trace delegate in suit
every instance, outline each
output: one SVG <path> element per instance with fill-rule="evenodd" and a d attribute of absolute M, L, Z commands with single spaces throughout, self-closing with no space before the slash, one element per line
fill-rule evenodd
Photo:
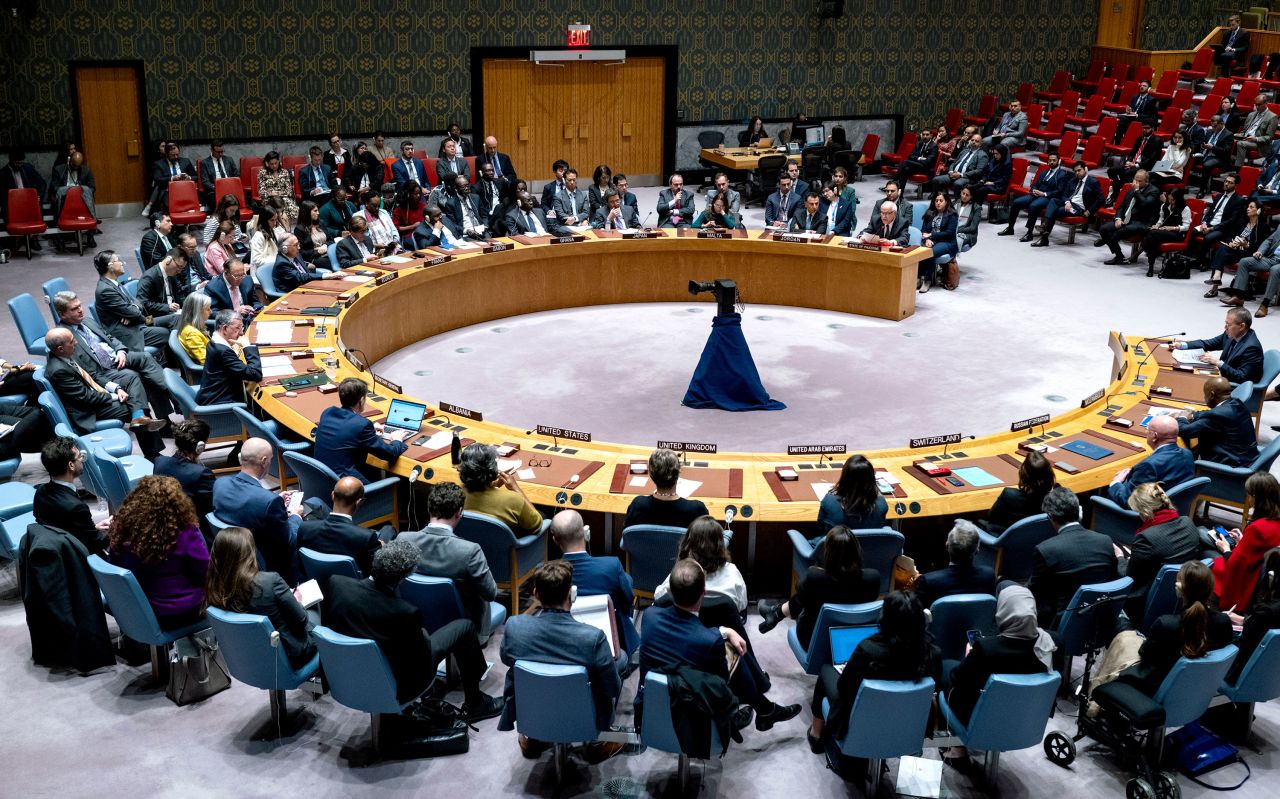
<path fill-rule="evenodd" d="M 1046 495 L 1043 508 L 1056 532 L 1055 536 L 1040 543 L 1034 550 L 1032 574 L 1027 586 L 1035 598 L 1039 626 L 1046 629 L 1056 629 L 1061 614 L 1081 586 L 1109 581 L 1117 578 L 1117 560 L 1112 539 L 1108 536 L 1085 528 L 1080 522 L 1081 512 L 1079 502 L 1074 493 L 1062 486 L 1056 486 Z"/>
<path fill-rule="evenodd" d="M 357 466 L 363 464 L 366 456 L 371 455 L 390 461 L 396 460 L 408 447 L 404 442 L 384 440 L 379 434 L 372 421 L 363 416 L 368 387 L 360 378 L 347 377 L 338 385 L 339 407 L 326 408 L 322 413 L 316 431 L 316 440 L 313 457 L 327 466 L 340 476 L 351 476 L 368 482 Z"/>
<path fill-rule="evenodd" d="M 1179 418 L 1179 434 L 1185 442 L 1197 441 L 1195 451 L 1200 459 L 1233 467 L 1246 467 L 1255 460 L 1258 454 L 1254 421 L 1243 401 L 1232 396 L 1231 384 L 1222 375 L 1207 379 L 1204 385 L 1205 403 L 1209 410 L 1194 412 L 1187 418 Z"/>
<path fill-rule="evenodd" d="M 306 548 L 321 553 L 351 557 L 362 575 L 369 575 L 373 556 L 382 545 L 378 532 L 354 524 L 353 517 L 363 503 L 365 494 L 363 482 L 353 477 L 340 477 L 331 493 L 332 510 L 325 518 L 305 521 L 298 528 L 296 543 L 299 549 Z"/>
<path fill-rule="evenodd" d="M 1210 339 L 1171 342 L 1171 346 L 1181 349 L 1203 349 L 1206 353 L 1200 357 L 1202 361 L 1217 368 L 1220 374 L 1234 384 L 1249 381 L 1256 382 L 1261 379 L 1263 363 L 1263 349 L 1256 334 L 1252 329 L 1252 316 L 1245 308 L 1233 308 L 1227 311 L 1223 333 Z M 1220 351 L 1221 355 L 1213 354 Z"/>
<path fill-rule="evenodd" d="M 219 520 L 229 526 L 243 527 L 251 531 L 258 552 L 265 564 L 265 570 L 276 572 L 291 586 L 298 584 L 294 566 L 297 532 L 302 521 L 301 516 L 289 513 L 282 495 L 263 487 L 262 482 L 274 457 L 272 445 L 264 439 L 251 438 L 244 441 L 239 454 L 241 472 L 216 478 L 213 489 L 214 512 Z"/>
<path fill-rule="evenodd" d="M 1146 440 L 1153 452 L 1133 467 L 1119 470 L 1108 487 L 1107 496 L 1121 508 L 1127 508 L 1129 497 L 1136 486 L 1146 483 L 1160 483 L 1171 489 L 1195 476 L 1194 457 L 1191 452 L 1178 446 L 1179 421 L 1171 416 L 1155 416 L 1147 424 Z"/>
<path fill-rule="evenodd" d="M 196 401 L 201 405 L 211 405 L 246 402 L 244 382 L 260 382 L 263 377 L 261 362 L 257 347 L 249 344 L 243 337 L 245 323 L 242 316 L 230 310 L 219 311 L 215 319 L 216 330 L 206 348 L 206 358 Z"/>

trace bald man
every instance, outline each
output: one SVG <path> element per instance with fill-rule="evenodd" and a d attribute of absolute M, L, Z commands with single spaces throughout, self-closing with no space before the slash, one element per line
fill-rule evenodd
<path fill-rule="evenodd" d="M 591 529 L 585 525 L 581 516 L 576 510 L 567 509 L 559 512 L 553 517 L 550 529 L 551 536 L 563 554 L 563 559 L 573 565 L 573 582 L 581 596 L 609 595 L 612 600 L 621 637 L 620 644 L 619 671 L 624 672 L 631 655 L 639 647 L 639 635 L 632 621 L 633 585 L 631 577 L 623 568 L 618 558 L 610 556 L 592 556 L 587 550 Z"/>
<path fill-rule="evenodd" d="M 493 136 L 487 136 L 483 142 L 483 152 L 477 155 L 477 169 L 487 163 L 493 165 L 495 177 L 503 179 L 513 184 L 517 177 L 516 171 L 508 155 L 503 153 L 499 152 L 498 140 Z"/>
<path fill-rule="evenodd" d="M 354 559 L 362 575 L 369 575 L 373 556 L 383 543 L 377 532 L 357 525 L 352 519 L 365 500 L 364 484 L 357 477 L 343 476 L 337 481 L 331 494 L 332 510 L 323 520 L 313 520 L 302 523 L 298 530 L 296 542 L 299 549 L 304 548 L 327 554 L 347 556 Z M 389 541 L 393 533 L 388 526 L 384 531 L 384 538 Z"/>
<path fill-rule="evenodd" d="M 1180 437 L 1190 446 L 1190 440 L 1197 439 L 1197 446 L 1192 448 L 1199 459 L 1234 467 L 1246 467 L 1258 456 L 1254 421 L 1243 401 L 1231 396 L 1231 385 L 1225 377 L 1215 376 L 1205 381 L 1204 390 L 1205 403 L 1210 409 L 1193 413 L 1178 419 Z"/>
<path fill-rule="evenodd" d="M 290 511 L 283 497 L 262 485 L 274 456 L 271 443 L 261 438 L 249 438 L 243 444 L 239 454 L 241 472 L 220 477 L 215 482 L 213 491 L 214 511 L 218 519 L 226 525 L 244 527 L 252 532 L 259 555 L 265 562 L 265 571 L 275 571 L 292 587 L 298 583 L 294 568 L 297 531 L 302 522 L 300 510 Z"/>
<path fill-rule="evenodd" d="M 1160 482 L 1167 490 L 1195 476 L 1194 457 L 1191 452 L 1178 446 L 1179 422 L 1172 416 L 1155 416 L 1148 422 L 1146 440 L 1153 451 L 1147 458 L 1132 467 L 1119 470 L 1108 488 L 1108 497 L 1123 508 L 1127 508 L 1129 496 L 1137 485 L 1152 482 Z"/>

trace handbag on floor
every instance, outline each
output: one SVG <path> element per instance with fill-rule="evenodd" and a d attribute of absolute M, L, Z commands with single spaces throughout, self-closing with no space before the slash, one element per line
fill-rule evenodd
<path fill-rule="evenodd" d="M 1241 787 L 1251 777 L 1251 770 L 1248 765 L 1240 756 L 1237 748 L 1206 729 L 1198 722 L 1193 722 L 1169 734 L 1165 741 L 1168 755 L 1176 764 L 1180 771 L 1199 785 L 1212 790 L 1227 791 Z M 1230 786 L 1214 786 L 1203 782 L 1198 778 L 1236 762 L 1243 765 L 1246 771 L 1245 776 L 1237 784 Z"/>
<path fill-rule="evenodd" d="M 1164 257 L 1161 270 L 1157 276 L 1163 279 L 1189 279 L 1195 260 L 1183 253 L 1170 253 Z"/>
<path fill-rule="evenodd" d="M 180 706 L 201 701 L 229 688 L 231 683 L 229 672 L 216 640 L 211 631 L 203 631 L 189 636 L 187 640 L 198 652 L 193 656 L 180 654 L 181 642 L 173 647 L 170 655 L 169 680 L 166 694 L 171 701 Z"/>
<path fill-rule="evenodd" d="M 469 726 L 458 707 L 440 699 L 424 698 L 400 714 L 383 716 L 383 735 L 386 748 L 398 757 L 407 758 L 419 758 L 445 756 L 469 752 Z"/>
<path fill-rule="evenodd" d="M 954 290 L 958 287 L 960 280 L 960 266 L 957 260 L 954 259 L 941 267 L 941 283 L 944 289 L 949 290 Z"/>

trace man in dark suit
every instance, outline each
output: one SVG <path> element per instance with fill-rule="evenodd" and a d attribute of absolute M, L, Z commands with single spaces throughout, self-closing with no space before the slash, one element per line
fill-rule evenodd
<path fill-rule="evenodd" d="M 95 289 L 95 306 L 97 315 L 107 333 L 124 343 L 130 351 L 145 351 L 146 346 L 161 348 L 167 346 L 169 329 L 148 324 L 149 318 L 139 302 L 118 282 L 124 271 L 123 263 L 114 250 L 103 250 L 94 255 L 94 265 L 100 277 Z"/>
<path fill-rule="evenodd" d="M 789 226 L 789 232 L 805 232 L 825 235 L 827 231 L 827 217 L 820 212 L 820 198 L 818 192 L 810 191 L 804 196 L 804 204 L 798 207 L 791 218 Z"/>
<path fill-rule="evenodd" d="M 547 226 L 547 220 L 542 209 L 534 206 L 532 195 L 526 191 L 519 194 L 517 198 L 517 205 L 506 214 L 506 227 L 509 235 L 541 236 L 550 235 Z"/>
<path fill-rule="evenodd" d="M 47 201 L 54 219 L 59 219 L 67 194 L 74 188 L 79 187 L 81 191 L 81 198 L 90 217 L 97 218 L 95 201 L 96 181 L 92 170 L 83 164 L 84 154 L 75 150 L 64 164 L 56 164 L 53 168 L 49 184 Z M 87 233 L 86 247 L 96 248 L 95 230 L 91 229 Z M 67 234 L 70 240 L 74 241 L 74 234 Z M 59 243 L 65 243 L 64 239 L 58 239 Z"/>
<path fill-rule="evenodd" d="M 988 162 L 989 156 L 982 146 L 982 135 L 975 131 L 969 137 L 964 148 L 957 147 L 952 159 L 946 170 L 929 181 L 928 186 L 929 192 L 942 191 L 950 191 L 958 195 L 959 190 L 977 180 L 982 174 Z"/>
<path fill-rule="evenodd" d="M 109 543 L 105 523 L 99 527 L 93 520 L 90 509 L 79 495 L 74 481 L 84 473 L 86 453 L 81 452 L 74 439 L 69 437 L 57 437 L 46 442 L 41 450 L 41 462 L 49 477 L 49 481 L 38 486 L 34 494 L 32 510 L 37 523 L 65 531 L 81 542 L 91 554 L 103 555 Z"/>
<path fill-rule="evenodd" d="M 415 570 L 418 560 L 418 550 L 407 541 L 393 541 L 374 554 L 370 579 L 360 580 L 344 576 L 332 576 L 321 613 L 327 625 L 340 634 L 375 641 L 387 661 L 396 682 L 397 700 L 402 703 L 411 702 L 421 695 L 433 681 L 438 663 L 452 655 L 458 665 L 465 696 L 462 712 L 469 723 L 501 715 L 504 699 L 484 694 L 479 686 L 486 668 L 484 655 L 478 643 L 473 624 L 468 620 L 455 620 L 429 635 L 422 627 L 422 617 L 418 608 L 397 596 L 397 587 Z"/>
<path fill-rule="evenodd" d="M 1201 224 L 1192 229 L 1188 252 L 1197 257 L 1202 267 L 1207 266 L 1207 259 L 1215 244 L 1229 239 L 1233 232 L 1242 228 L 1248 200 L 1236 192 L 1237 179 L 1236 173 L 1228 173 L 1222 176 L 1224 190 L 1206 206 Z"/>
<path fill-rule="evenodd" d="M 615 189 L 609 189 L 603 195 L 604 203 L 597 207 L 592 217 L 592 227 L 597 229 L 616 230 L 634 229 L 639 227 L 638 211 L 635 207 L 624 204 L 622 196 Z"/>
<path fill-rule="evenodd" d="M 1248 30 L 1241 28 L 1241 18 L 1239 14 L 1232 14 L 1228 21 L 1228 29 L 1224 31 L 1222 44 L 1213 46 L 1215 53 L 1213 61 L 1220 67 L 1222 77 L 1228 77 L 1238 64 L 1247 64 L 1250 36 Z"/>
<path fill-rule="evenodd" d="M 152 182 L 158 191 L 158 208 L 167 209 L 168 188 L 171 182 L 180 181 L 196 181 L 197 177 L 195 168 L 191 161 L 180 154 L 180 147 L 176 143 L 170 142 L 167 146 L 165 158 L 156 162 L 152 174 Z"/>
<path fill-rule="evenodd" d="M 633 207 L 636 211 L 637 218 L 639 218 L 638 199 L 635 194 L 628 191 L 628 179 L 625 174 L 619 173 L 613 176 L 612 180 L 612 184 L 614 188 L 622 197 L 623 204 Z"/>
<path fill-rule="evenodd" d="M 800 172 L 800 165 L 798 161 L 789 160 L 784 167 L 784 173 L 791 177 L 793 190 L 802 198 L 807 195 L 810 189 L 812 188 L 808 182 L 802 179 Z"/>
<path fill-rule="evenodd" d="M 766 227 L 785 227 L 800 205 L 802 200 L 799 194 L 795 192 L 793 182 L 789 175 L 783 174 L 778 177 L 777 189 L 766 198 L 765 209 L 765 221 Z"/>
<path fill-rule="evenodd" d="M 1123 114 L 1119 115 L 1118 136 L 1122 138 L 1130 125 L 1143 119 L 1154 119 L 1159 116 L 1160 109 L 1157 99 L 1150 95 L 1151 86 L 1149 81 L 1139 81 L 1138 90 L 1133 96 L 1128 104 L 1128 110 Z"/>
<path fill-rule="evenodd" d="M 257 438 L 248 438 L 239 451 L 240 473 L 218 477 L 214 482 L 213 493 L 214 512 L 220 521 L 229 526 L 244 527 L 252 532 L 256 547 L 264 562 L 266 570 L 277 572 L 291 586 L 298 584 L 294 566 L 297 534 L 302 520 L 300 512 L 289 512 L 284 497 L 264 487 L 263 483 L 275 454 L 269 441 Z"/>
<path fill-rule="evenodd" d="M 552 209 L 555 198 L 564 190 L 564 176 L 570 165 L 562 159 L 557 159 L 552 166 L 554 178 L 544 185 L 540 202 L 540 207 L 547 210 Z"/>
<path fill-rule="evenodd" d="M 827 218 L 827 232 L 834 235 L 849 236 L 856 221 L 855 212 L 856 202 L 838 190 L 837 184 L 833 181 L 825 185 L 822 190 L 823 201 L 819 212 Z"/>
<path fill-rule="evenodd" d="M 0 168 L 0 219 L 8 220 L 8 202 L 9 190 L 27 188 L 36 189 L 38 198 L 44 198 L 46 191 L 46 183 L 33 166 L 26 161 L 25 151 L 16 148 L 9 150 L 8 162 L 4 168 Z M 30 239 L 33 250 L 41 249 L 37 236 Z"/>
<path fill-rule="evenodd" d="M 649 670 L 664 672 L 685 666 L 725 679 L 741 703 L 756 710 L 756 730 L 767 731 L 777 723 L 789 720 L 800 713 L 801 704 L 781 706 L 768 699 L 763 686 L 756 683 L 752 675 L 759 670 L 740 667 L 730 674 L 726 653 L 726 643 L 741 657 L 751 657 L 745 640 L 736 632 L 726 627 L 717 629 L 704 627 L 698 616 L 705 592 L 705 575 L 701 566 L 691 558 L 676 561 L 668 580 L 673 604 L 669 606 L 653 605 L 645 612 L 641 636 L 640 655 L 641 685 Z"/>
<path fill-rule="evenodd" d="M 378 532 L 355 524 L 352 518 L 363 503 L 365 494 L 363 482 L 353 477 L 342 477 L 337 481 L 331 494 L 332 510 L 325 518 L 303 522 L 298 529 L 296 546 L 328 554 L 353 557 L 361 573 L 367 575 L 371 570 L 373 556 L 382 545 Z"/>
<path fill-rule="evenodd" d="M 484 149 L 477 157 L 476 163 L 478 168 L 485 164 L 491 164 L 494 168 L 494 174 L 496 178 L 512 181 L 517 180 L 517 173 L 508 155 L 498 151 L 498 140 L 493 136 L 489 136 L 484 139 L 483 145 Z"/>
<path fill-rule="evenodd" d="M 240 259 L 234 258 L 225 262 L 223 274 L 209 281 L 204 288 L 204 292 L 210 297 L 213 314 L 226 309 L 237 312 L 247 321 L 264 308 L 253 288 L 253 281 L 248 276 L 247 266 Z"/>
<path fill-rule="evenodd" d="M 228 403 L 242 403 L 246 401 L 244 382 L 260 382 L 263 377 L 260 358 L 257 348 L 249 343 L 243 336 L 246 324 L 241 314 L 225 309 L 218 312 L 215 318 L 215 331 L 206 348 L 206 358 L 196 399 L 198 404 L 209 405 Z"/>
<path fill-rule="evenodd" d="M 577 565 L 567 559 L 542 563 L 535 568 L 533 576 L 533 592 L 542 609 L 538 614 L 518 616 L 508 620 L 500 652 L 501 659 L 508 667 L 504 690 L 505 708 L 498 726 L 500 730 L 513 730 L 516 722 L 515 663 L 521 661 L 585 667 L 592 692 L 597 730 L 608 730 L 613 719 L 615 704 L 621 691 L 621 681 L 613 666 L 611 650 L 603 631 L 574 619 L 570 611 L 572 603 L 571 588 L 578 571 Z M 588 762 L 598 763 L 620 752 L 625 745 L 620 742 L 600 742 L 588 743 L 581 753 Z M 525 757 L 535 757 L 549 745 L 520 735 L 519 744 Z"/>
<path fill-rule="evenodd" d="M 310 164 L 298 168 L 299 188 L 303 199 L 308 199 L 322 207 L 328 202 L 337 183 L 337 179 L 331 166 L 323 162 L 323 154 L 318 146 L 312 146 L 309 151 Z"/>
<path fill-rule="evenodd" d="M 913 584 L 912 589 L 925 607 L 931 606 L 934 601 L 943 597 L 958 594 L 975 593 L 996 595 L 996 578 L 993 570 L 988 567 L 974 565 L 973 560 L 980 543 L 979 529 L 972 523 L 961 519 L 955 521 L 947 537 L 945 545 L 949 560 L 948 567 L 923 574 Z"/>
<path fill-rule="evenodd" d="M 400 157 L 393 161 L 391 169 L 393 179 L 399 192 L 403 192 L 405 185 L 410 181 L 414 181 L 421 185 L 427 185 L 427 176 L 423 163 L 415 157 L 415 146 L 411 140 L 403 140 L 400 146 Z"/>
<path fill-rule="evenodd" d="M 1178 446 L 1179 424 L 1172 416 L 1156 416 L 1148 422 L 1146 439 L 1153 452 L 1133 467 L 1119 470 L 1108 487 L 1107 496 L 1122 508 L 1127 508 L 1129 496 L 1137 485 L 1156 482 L 1170 489 L 1195 477 L 1195 459 L 1191 452 Z"/>
<path fill-rule="evenodd" d="M 1123 158 L 1117 158 L 1108 169 L 1108 175 L 1111 180 L 1111 195 L 1107 200 L 1107 205 L 1114 205 L 1123 184 L 1132 180 L 1138 171 L 1150 171 L 1158 161 L 1162 153 L 1163 145 L 1161 139 L 1154 135 L 1156 126 L 1155 119 L 1147 118 L 1140 121 L 1142 131 L 1140 136 L 1136 139 L 1128 155 Z"/>
<path fill-rule="evenodd" d="M 903 161 L 894 177 L 899 185 L 905 185 L 906 178 L 918 174 L 932 176 L 938 159 L 938 146 L 934 138 L 934 131 L 928 127 L 920 131 L 917 141 L 910 154 Z"/>
<path fill-rule="evenodd" d="M 570 168 L 565 171 L 563 178 L 564 184 L 563 188 L 556 196 L 551 207 L 555 214 L 555 228 L 551 231 L 557 235 L 570 235 L 573 231 L 569 228 L 588 226 L 590 212 L 588 192 L 578 186 L 576 169 Z"/>
<path fill-rule="evenodd" d="M 685 190 L 683 177 L 679 173 L 671 175 L 668 187 L 660 191 L 656 209 L 659 227 L 689 227 L 696 215 L 696 205 L 693 192 Z"/>
<path fill-rule="evenodd" d="M 1232 131 L 1225 127 L 1225 121 L 1221 115 L 1215 115 L 1212 119 L 1210 127 L 1198 152 L 1193 153 L 1193 157 L 1198 163 L 1201 177 L 1200 197 L 1209 193 L 1211 181 L 1214 171 L 1228 168 L 1232 160 L 1231 154 L 1234 141 Z"/>
<path fill-rule="evenodd" d="M 620 639 L 619 643 L 620 655 L 617 664 L 620 673 L 625 673 L 631 654 L 639 648 L 640 638 L 632 620 L 634 595 L 632 577 L 624 570 L 618 558 L 611 556 L 593 556 L 586 550 L 591 530 L 584 525 L 581 515 L 575 510 L 569 509 L 558 512 L 552 519 L 550 534 L 563 554 L 563 559 L 573 566 L 572 581 L 581 596 L 607 595 L 612 599 Z"/>
<path fill-rule="evenodd" d="M 1090 220 L 1102 205 L 1103 195 L 1100 184 L 1097 179 L 1088 174 L 1087 167 L 1083 162 L 1077 161 L 1073 168 L 1074 179 L 1067 183 L 1060 194 L 1052 198 L 1042 217 L 1040 237 L 1030 246 L 1039 247 L 1048 246 L 1049 235 L 1059 217 L 1066 216 L 1083 216 Z"/>
<path fill-rule="evenodd" d="M 909 239 L 909 227 L 906 221 L 898 217 L 897 208 L 893 201 L 887 199 L 880 204 L 878 216 L 871 219 L 866 227 L 859 235 L 859 239 L 865 243 L 881 244 L 886 243 L 899 246 L 906 246 Z"/>
<path fill-rule="evenodd" d="M 281 243 L 280 251 L 272 267 L 272 277 L 278 291 L 289 292 L 306 283 L 316 280 L 328 280 L 345 278 L 346 274 L 340 271 L 323 273 L 309 268 L 309 264 L 300 256 L 300 244 L 296 235 L 290 234 Z"/>
<path fill-rule="evenodd" d="M 471 174 L 469 165 L 462 154 L 457 151 L 456 144 L 449 139 L 445 139 L 442 145 L 442 151 L 435 165 L 437 177 L 439 183 L 447 184 L 451 182 L 453 176 L 462 176 L 470 182 Z"/>
<path fill-rule="evenodd" d="M 454 175 L 450 180 L 450 189 L 446 194 L 446 223 L 458 239 L 465 238 L 475 240 L 485 240 L 490 238 L 487 222 L 488 217 L 478 202 L 478 198 L 472 191 L 469 179 L 461 175 Z"/>
<path fill-rule="evenodd" d="M 187 231 L 178 235 L 178 247 L 184 254 L 186 258 L 186 268 L 184 273 L 178 276 L 179 282 L 185 285 L 189 292 L 201 289 L 213 277 L 205 264 L 203 254 L 199 249 L 197 239 L 193 233 Z"/>
<path fill-rule="evenodd" d="M 1223 333 L 1210 339 L 1172 342 L 1170 346 L 1179 349 L 1203 349 L 1206 353 L 1200 357 L 1202 361 L 1218 369 L 1219 373 L 1232 383 L 1236 384 L 1247 381 L 1257 382 L 1262 378 L 1263 350 L 1256 334 L 1252 329 L 1252 314 L 1245 308 L 1232 308 L 1227 311 Z M 1213 355 L 1220 350 L 1222 355 Z"/>
<path fill-rule="evenodd" d="M 1042 508 L 1056 532 L 1055 536 L 1040 543 L 1034 550 L 1032 575 L 1027 586 L 1036 599 L 1039 626 L 1046 629 L 1056 629 L 1061 612 L 1066 608 L 1080 586 L 1110 581 L 1117 577 L 1117 559 L 1111 537 L 1082 527 L 1081 509 L 1076 495 L 1065 487 L 1056 486 L 1046 495 Z"/>
<path fill-rule="evenodd" d="M 238 166 L 234 159 L 225 157 L 225 150 L 223 141 L 216 139 L 210 143 L 210 156 L 200 162 L 198 171 L 201 189 L 201 201 L 211 208 L 215 208 L 219 199 L 216 195 L 216 181 L 221 178 L 239 178 Z"/>
<path fill-rule="evenodd" d="M 342 379 L 338 389 L 340 406 L 327 408 L 322 412 L 316 431 L 316 441 L 313 457 L 327 466 L 340 476 L 351 476 L 364 481 L 368 480 L 357 467 L 370 455 L 394 462 L 408 447 L 403 441 L 383 439 L 372 421 L 363 416 L 368 388 L 363 380 L 353 377 Z"/>
<path fill-rule="evenodd" d="M 150 216 L 150 229 L 143 235 L 139 249 L 141 260 L 140 268 L 144 271 L 158 263 L 174 248 L 176 240 L 171 237 L 173 225 L 171 220 L 167 213 L 162 211 L 155 211 Z"/>
<path fill-rule="evenodd" d="M 1014 235 L 1017 217 L 1024 209 L 1027 213 L 1025 232 L 1020 241 L 1027 242 L 1032 240 L 1035 222 L 1055 204 L 1062 202 L 1062 195 L 1069 189 L 1071 176 L 1060 164 L 1058 153 L 1053 153 L 1048 156 L 1047 166 L 1032 182 L 1029 193 L 1022 195 L 1011 201 L 1009 219 L 1005 228 L 996 233 L 1001 236 Z"/>
<path fill-rule="evenodd" d="M 1098 238 L 1094 243 L 1095 247 L 1107 246 L 1112 254 L 1112 258 L 1102 262 L 1108 265 L 1120 265 L 1128 262 L 1120 248 L 1120 242 L 1144 235 L 1158 221 L 1161 205 L 1161 191 L 1151 184 L 1146 170 L 1138 170 L 1133 176 L 1133 183 L 1124 200 L 1117 208 L 1114 221 L 1106 223 L 1100 228 Z M 1138 257 L 1135 251 L 1134 260 Z"/>
<path fill-rule="evenodd" d="M 184 492 L 192 501 L 195 506 L 202 529 L 206 527 L 205 514 L 214 510 L 213 495 L 215 476 L 211 470 L 200 462 L 200 456 L 204 450 L 210 435 L 209 425 L 201 419 L 190 419 L 173 426 L 175 449 L 174 455 L 162 455 L 156 459 L 153 471 L 155 475 L 174 477 L 181 485 Z M 206 536 L 210 538 L 215 531 L 206 531 Z"/>
<path fill-rule="evenodd" d="M 1258 452 L 1254 421 L 1243 401 L 1231 396 L 1231 383 L 1220 374 L 1205 381 L 1203 391 L 1208 410 L 1195 412 L 1178 419 L 1179 434 L 1189 447 L 1191 441 L 1196 440 L 1195 452 L 1199 459 L 1234 467 L 1246 467 L 1257 458 Z"/>
<path fill-rule="evenodd" d="M 444 157 L 446 153 L 446 146 L 449 142 L 453 143 L 456 154 L 462 157 L 470 157 L 475 155 L 474 149 L 470 140 L 462 136 L 460 127 L 456 122 L 452 122 L 447 127 L 446 136 L 442 141 L 438 150 L 438 157 Z"/>
<path fill-rule="evenodd" d="M 485 224 L 488 229 L 492 230 L 501 219 L 496 219 L 508 185 L 506 180 L 495 177 L 491 163 L 478 166 L 479 178 L 472 193 L 480 216 L 480 221 Z"/>
<path fill-rule="evenodd" d="M 184 278 L 187 270 L 187 254 L 179 247 L 174 247 L 158 262 L 143 272 L 138 282 L 137 299 L 143 309 L 152 319 L 152 324 L 172 329 L 179 323 L 182 304 L 192 289 Z"/>

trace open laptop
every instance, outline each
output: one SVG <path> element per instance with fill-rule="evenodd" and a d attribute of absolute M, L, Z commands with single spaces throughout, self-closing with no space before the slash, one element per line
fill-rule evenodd
<path fill-rule="evenodd" d="M 759 139 L 756 146 L 761 149 L 773 148 L 774 144 L 774 140 L 770 137 L 763 137 Z"/>
<path fill-rule="evenodd" d="M 864 626 L 834 626 L 829 628 L 829 632 L 832 662 L 837 672 L 841 672 L 854 651 L 861 642 L 878 631 L 878 625 L 866 625 Z"/>
<path fill-rule="evenodd" d="M 404 441 L 414 434 L 418 433 L 427 410 L 424 404 L 398 399 L 392 399 L 384 426 L 383 437 L 391 440 Z"/>

